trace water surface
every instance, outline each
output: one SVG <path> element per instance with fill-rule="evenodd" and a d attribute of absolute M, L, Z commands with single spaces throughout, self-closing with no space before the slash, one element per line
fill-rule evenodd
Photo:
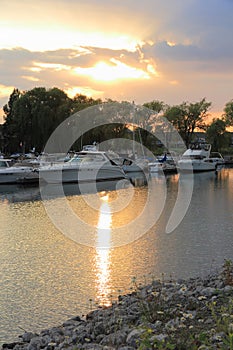
<path fill-rule="evenodd" d="M 133 188 L 127 184 L 119 190 L 113 190 L 115 185 L 103 184 L 96 195 L 87 190 L 85 195 L 81 195 L 76 191 L 77 187 L 70 185 L 65 188 L 66 200 L 73 213 L 85 225 L 78 223 L 72 226 L 68 220 L 66 211 L 61 211 L 62 198 L 56 196 L 56 187 L 47 188 L 46 202 L 57 214 L 58 225 L 49 217 L 38 187 L 0 186 L 0 273 L 1 277 L 0 300 L 0 342 L 12 341 L 25 330 L 30 331 L 38 331 L 59 324 L 71 316 L 85 314 L 92 308 L 100 304 L 108 305 L 117 294 L 129 292 L 132 285 L 131 278 L 136 277 L 138 282 L 149 283 L 152 278 L 161 278 L 163 274 L 171 278 L 204 275 L 220 267 L 225 258 L 233 259 L 232 238 L 233 213 L 232 209 L 233 197 L 233 169 L 223 169 L 217 173 L 194 174 L 194 188 L 191 203 L 184 218 L 178 227 L 170 234 L 165 233 L 166 224 L 177 197 L 179 175 L 150 177 L 148 187 L 141 178 L 136 183 L 141 186 Z M 58 229 L 68 227 L 74 241 Z M 188 177 L 182 177 L 184 191 L 190 181 Z M 76 242 L 79 236 L 82 244 Z"/>

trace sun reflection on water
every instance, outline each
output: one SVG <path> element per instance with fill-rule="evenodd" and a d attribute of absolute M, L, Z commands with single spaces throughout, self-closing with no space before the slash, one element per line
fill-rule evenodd
<path fill-rule="evenodd" d="M 105 194 L 100 197 L 101 201 L 99 212 L 99 217 L 97 226 L 96 249 L 96 259 L 95 263 L 96 267 L 96 282 L 97 296 L 98 304 L 103 306 L 107 306 L 111 305 L 110 270 L 110 257 L 112 221 L 112 215 L 110 206 L 108 202 L 109 198 L 109 194 Z"/>

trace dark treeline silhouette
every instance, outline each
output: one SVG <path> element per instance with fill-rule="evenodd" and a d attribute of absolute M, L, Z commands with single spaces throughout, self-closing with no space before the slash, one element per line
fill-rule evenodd
<path fill-rule="evenodd" d="M 39 153 L 43 150 L 48 139 L 58 125 L 71 115 L 88 107 L 108 102 L 115 102 L 110 100 L 104 101 L 100 99 L 94 99 L 78 93 L 74 98 L 69 98 L 67 94 L 62 90 L 56 87 L 49 89 L 42 87 L 36 87 L 31 90 L 22 92 L 18 89 L 14 89 L 7 104 L 3 106 L 4 116 L 4 122 L 1 126 L 1 151 L 7 154 L 14 152 L 19 152 L 24 153 L 34 149 Z M 205 132 L 207 140 L 213 145 L 214 150 L 221 150 L 230 146 L 231 142 L 230 134 L 226 131 L 228 127 L 233 125 L 233 100 L 228 102 L 225 107 L 223 115 L 208 124 L 206 122 L 211 104 L 205 98 L 195 103 L 182 102 L 180 105 L 170 106 L 161 101 L 155 100 L 150 102 L 146 102 L 143 106 L 155 112 L 154 117 L 146 119 L 145 117 L 140 119 L 141 140 L 145 146 L 151 149 L 151 144 L 156 145 L 149 132 L 145 131 L 145 124 L 147 130 L 153 129 L 157 114 L 162 114 L 177 130 L 187 146 L 189 145 L 196 130 L 201 130 Z M 99 127 L 95 127 L 87 133 L 82 136 L 82 140 L 77 140 L 73 148 L 77 149 L 83 144 L 90 144 L 94 141 L 99 142 L 115 137 L 128 138 L 132 137 L 131 136 L 127 127 L 122 120 L 122 124 L 118 124 L 114 123 Z M 126 104 L 130 102 L 121 102 Z"/>
<path fill-rule="evenodd" d="M 21 92 L 17 89 L 15 89 L 10 96 L 8 103 L 3 108 L 5 121 L 2 127 L 2 131 L 4 143 L 3 147 L 5 153 L 9 153 L 22 150 L 28 151 L 34 147 L 38 152 L 42 151 L 49 137 L 59 124 L 72 114 L 85 108 L 103 102 L 99 99 L 95 100 L 83 95 L 76 95 L 73 99 L 69 98 L 65 92 L 57 88 L 52 88 L 47 90 L 43 87 L 38 87 L 29 91 Z"/>

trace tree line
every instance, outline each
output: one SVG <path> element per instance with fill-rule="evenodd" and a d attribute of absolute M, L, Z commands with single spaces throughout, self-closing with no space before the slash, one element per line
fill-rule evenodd
<path fill-rule="evenodd" d="M 79 94 L 71 98 L 62 90 L 56 87 L 49 89 L 42 87 L 37 87 L 27 91 L 21 91 L 18 89 L 14 89 L 9 98 L 8 103 L 3 106 L 4 116 L 4 122 L 1 126 L 2 139 L 1 140 L 1 148 L 4 153 L 21 152 L 27 152 L 34 148 L 37 152 L 42 152 L 47 140 L 60 123 L 70 116 L 88 107 L 107 102 L 115 102 L 111 100 L 102 101 L 101 99 L 96 99 Z M 144 103 L 143 106 L 155 112 L 152 119 L 150 112 L 147 119 L 144 114 L 140 120 L 141 136 L 143 144 L 151 150 L 150 144 L 154 144 L 150 134 L 145 131 L 145 124 L 147 130 L 152 130 L 158 115 L 163 115 L 175 128 L 179 133 L 187 147 L 193 140 L 194 134 L 196 130 L 205 132 L 207 140 L 215 151 L 223 151 L 228 149 L 231 143 L 231 136 L 227 129 L 228 127 L 233 126 L 233 99 L 226 104 L 222 116 L 214 119 L 207 124 L 208 114 L 211 104 L 204 98 L 199 101 L 194 103 L 184 102 L 178 105 L 169 106 L 162 101 L 156 100 Z M 80 148 L 81 144 L 88 144 L 93 142 L 93 140 L 100 143 L 110 138 L 130 138 L 129 129 L 122 118 L 122 124 L 117 123 L 107 124 L 101 127 L 95 127 L 83 136 L 82 142 L 78 139 L 73 148 Z M 123 106 L 127 105 L 127 102 L 122 102 Z"/>

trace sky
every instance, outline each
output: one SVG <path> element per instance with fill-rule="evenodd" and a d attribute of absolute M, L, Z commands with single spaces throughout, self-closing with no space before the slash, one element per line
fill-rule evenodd
<path fill-rule="evenodd" d="M 215 117 L 221 117 L 226 103 L 233 99 L 233 0 L 123 0 L 10 0 L 0 0 L 0 109 L 7 103 L 14 88 L 25 91 L 38 87 L 57 87 L 63 90 L 71 97 L 79 93 L 95 98 L 110 99 L 121 101 L 133 101 L 137 104 L 158 100 L 170 105 L 179 104 L 183 102 L 197 102 L 204 98 L 213 104 L 209 112 Z M 1 109 L 0 118 L 4 115 Z"/>

